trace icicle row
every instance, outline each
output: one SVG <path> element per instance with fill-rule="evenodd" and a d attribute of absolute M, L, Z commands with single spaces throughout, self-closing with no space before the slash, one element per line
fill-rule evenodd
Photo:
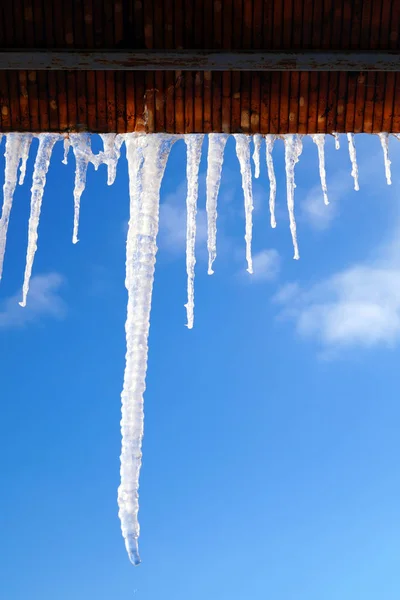
<path fill-rule="evenodd" d="M 208 239 L 207 243 L 208 249 L 208 275 L 214 274 L 213 268 L 213 264 L 216 258 L 217 252 L 217 245 L 216 241 L 217 233 L 217 200 L 219 191 L 225 147 L 228 137 L 226 134 L 208 134 L 208 141 L 207 173 L 206 184 L 206 206 L 208 226 Z"/>
<path fill-rule="evenodd" d="M 266 135 L 266 161 L 270 186 L 269 206 L 270 212 L 270 219 L 271 227 L 274 228 L 276 227 L 275 211 L 276 189 L 276 179 L 274 169 L 274 165 L 273 161 L 272 152 L 274 144 L 276 137 L 275 135 Z"/>
<path fill-rule="evenodd" d="M 53 134 L 47 133 L 45 134 L 39 134 L 39 145 L 34 166 L 33 179 L 31 190 L 31 208 L 28 229 L 28 244 L 22 296 L 21 306 L 25 307 L 28 293 L 34 258 L 37 248 L 38 231 L 42 202 L 46 181 L 46 177 L 54 145 L 60 138 L 60 134 Z"/>
<path fill-rule="evenodd" d="M 246 225 L 245 231 L 247 270 L 249 273 L 253 273 L 252 256 L 252 252 L 251 248 L 252 244 L 252 213 L 254 208 L 253 204 L 252 185 L 251 171 L 250 154 L 250 137 L 243 134 L 233 134 L 236 142 L 236 153 L 239 161 L 242 180 L 242 186 L 244 194 L 245 216 Z"/>
<path fill-rule="evenodd" d="M 349 146 L 349 154 L 352 166 L 351 174 L 354 179 L 354 187 L 355 191 L 359 191 L 358 172 L 357 158 L 356 153 L 355 142 L 353 133 L 347 133 L 348 142 Z"/>
<path fill-rule="evenodd" d="M 387 184 L 391 185 L 392 181 L 391 180 L 391 162 L 389 158 L 389 137 L 388 133 L 383 132 L 378 134 L 380 139 L 384 157 L 385 173 Z"/>
<path fill-rule="evenodd" d="M 299 254 L 297 238 L 296 224 L 294 212 L 294 203 L 295 177 L 294 173 L 296 164 L 299 160 L 302 150 L 302 139 L 297 135 L 288 135 L 284 138 L 285 146 L 285 164 L 287 183 L 287 201 L 292 239 L 294 250 L 294 259 L 299 259 Z"/>
<path fill-rule="evenodd" d="M 187 148 L 187 199 L 186 199 L 187 213 L 186 261 L 188 302 L 185 306 L 187 313 L 187 327 L 192 330 L 194 321 L 194 288 L 195 266 L 196 261 L 195 256 L 196 228 L 197 201 L 198 195 L 198 176 L 201 157 L 201 151 L 204 135 L 195 134 L 185 135 L 185 141 Z"/>
<path fill-rule="evenodd" d="M 325 161 L 325 134 L 315 134 L 311 136 L 318 149 L 319 167 L 320 178 L 321 182 L 321 186 L 323 193 L 324 201 L 325 205 L 329 205 L 328 195 L 327 190 L 326 176 Z"/>
<path fill-rule="evenodd" d="M 171 136 L 146 136 L 129 134 L 126 141 L 129 176 L 130 214 L 126 250 L 126 286 L 128 293 L 127 320 L 125 325 L 127 346 L 123 390 L 121 395 L 122 407 L 121 431 L 122 435 L 121 462 L 121 481 L 118 491 L 118 502 L 122 533 L 130 560 L 135 565 L 140 563 L 138 540 L 140 529 L 138 521 L 139 504 L 138 500 L 139 478 L 142 457 L 143 419 L 143 398 L 147 366 L 151 302 L 157 248 L 156 239 L 158 231 L 160 186 L 171 146 L 174 140 Z"/>

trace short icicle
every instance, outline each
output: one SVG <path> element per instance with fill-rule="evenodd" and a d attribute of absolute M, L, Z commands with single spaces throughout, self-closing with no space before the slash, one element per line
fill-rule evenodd
<path fill-rule="evenodd" d="M 271 227 L 274 228 L 276 227 L 275 209 L 276 191 L 276 180 L 273 160 L 272 153 L 276 136 L 269 133 L 266 137 L 266 159 L 268 174 L 270 185 L 269 207 L 270 209 L 270 219 Z"/>
<path fill-rule="evenodd" d="M 351 174 L 354 179 L 354 187 L 355 191 L 359 191 L 358 172 L 357 158 L 356 153 L 355 142 L 353 133 L 347 133 L 348 142 L 349 146 L 349 154 L 352 166 Z"/>
<path fill-rule="evenodd" d="M 60 134 L 42 133 L 39 136 L 39 145 L 35 161 L 31 191 L 31 208 L 28 227 L 28 243 L 22 297 L 21 306 L 26 306 L 27 297 L 28 293 L 34 258 L 37 248 L 38 231 L 42 202 L 46 181 L 46 177 L 54 145 L 60 138 Z"/>
<path fill-rule="evenodd" d="M 383 152 L 384 158 L 385 172 L 387 184 L 391 185 L 392 181 L 391 180 L 391 162 L 389 158 L 389 134 L 384 132 L 378 134 L 379 136 Z"/>
<path fill-rule="evenodd" d="M 80 203 L 81 197 L 86 185 L 86 180 L 88 164 L 92 161 L 93 155 L 91 151 L 90 136 L 88 133 L 77 133 L 73 134 L 70 134 L 71 143 L 75 157 L 76 165 L 75 171 L 74 200 L 74 214 L 73 237 L 72 241 L 75 245 L 79 241 L 78 236 L 80 212 Z"/>
<path fill-rule="evenodd" d="M 217 218 L 217 200 L 219 191 L 225 147 L 229 136 L 226 134 L 218 134 L 210 133 L 208 137 L 207 177 L 206 178 L 206 206 L 208 225 L 208 275 L 214 274 L 213 268 L 213 264 L 216 258 Z"/>
<path fill-rule="evenodd" d="M 255 178 L 258 179 L 260 175 L 260 153 L 262 141 L 262 135 L 260 134 L 254 134 L 253 136 L 254 148 L 253 159 L 255 167 Z"/>
<path fill-rule="evenodd" d="M 99 134 L 102 140 L 104 149 L 102 161 L 107 165 L 108 175 L 107 184 L 111 185 L 115 182 L 118 161 L 120 157 L 120 152 L 121 146 L 124 140 L 124 135 L 112 133 L 108 133 L 106 134 Z"/>
<path fill-rule="evenodd" d="M 201 134 L 189 134 L 184 137 L 187 148 L 187 197 L 186 201 L 187 211 L 186 255 L 187 283 L 188 300 L 185 306 L 187 313 L 187 328 L 192 330 L 194 322 L 194 288 L 195 266 L 196 261 L 195 256 L 196 228 L 197 201 L 198 195 L 198 176 L 201 157 L 201 152 L 204 136 Z"/>
<path fill-rule="evenodd" d="M 326 179 L 325 158 L 325 134 L 314 134 L 311 136 L 318 149 L 319 169 L 321 183 L 321 187 L 323 192 L 324 201 L 325 205 L 329 205 Z"/>
<path fill-rule="evenodd" d="M 333 132 L 332 134 L 335 140 L 335 149 L 338 150 L 340 149 L 340 137 L 338 133 L 337 132 Z"/>
<path fill-rule="evenodd" d="M 302 151 L 302 141 L 300 136 L 290 134 L 284 137 L 285 149 L 285 164 L 287 183 L 287 201 L 292 239 L 294 248 L 294 259 L 299 260 L 299 254 L 297 238 L 296 224 L 294 212 L 294 191 L 296 186 L 295 183 L 295 166 L 298 161 Z"/>
<path fill-rule="evenodd" d="M 22 134 L 21 147 L 21 163 L 20 168 L 19 185 L 23 185 L 25 179 L 27 162 L 32 141 L 33 137 L 33 134 L 29 133 Z"/>
<path fill-rule="evenodd" d="M 17 182 L 17 176 L 18 168 L 21 157 L 21 153 L 23 141 L 23 134 L 17 133 L 9 133 L 6 137 L 5 164 L 5 181 L 3 187 L 3 202 L 0 223 L 0 281 L 2 276 L 4 258 L 10 214 L 12 208 L 13 198 Z"/>
<path fill-rule="evenodd" d="M 239 161 L 242 180 L 242 186 L 244 194 L 245 218 L 246 224 L 245 231 L 247 270 L 249 273 L 253 273 L 252 256 L 252 252 L 251 248 L 252 244 L 252 219 L 253 205 L 252 182 L 250 156 L 250 136 L 243 134 L 233 134 L 236 142 L 236 153 Z"/>
<path fill-rule="evenodd" d="M 69 137 L 67 135 L 65 138 L 64 136 L 63 145 L 64 151 L 62 163 L 66 165 L 68 164 L 68 156 L 71 145 L 71 141 Z"/>
<path fill-rule="evenodd" d="M 142 455 L 143 424 L 144 420 L 143 403 L 148 354 L 148 341 L 153 283 L 157 248 L 156 239 L 158 233 L 160 188 L 170 148 L 174 140 L 172 136 L 127 134 L 126 141 L 129 177 L 130 215 L 126 248 L 126 279 L 125 283 L 128 293 L 127 318 L 125 327 L 127 347 L 123 389 L 121 396 L 122 410 L 121 431 L 122 435 L 121 464 L 120 470 L 121 482 L 118 491 L 118 502 L 122 533 L 130 560 L 135 566 L 140 563 L 138 540 L 140 529 L 138 521 L 139 504 L 138 500 L 139 478 Z"/>

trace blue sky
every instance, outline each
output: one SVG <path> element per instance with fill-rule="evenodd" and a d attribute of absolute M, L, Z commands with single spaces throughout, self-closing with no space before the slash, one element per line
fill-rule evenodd
<path fill-rule="evenodd" d="M 120 439 L 120 394 L 124 369 L 126 292 L 124 288 L 125 237 L 128 215 L 128 183 L 124 150 L 115 184 L 107 188 L 105 168 L 90 171 L 82 201 L 79 245 L 71 245 L 72 232 L 74 161 L 62 166 L 62 144 L 56 145 L 47 181 L 31 292 L 26 310 L 18 306 L 25 259 L 33 153 L 29 160 L 26 184 L 16 190 L 0 294 L 1 409 L 0 588 L 4 600 L 164 599 L 273 600 L 398 600 L 400 589 L 400 473 L 399 469 L 400 215 L 400 143 L 391 139 L 393 186 L 387 187 L 378 137 L 357 136 L 361 192 L 354 192 L 345 137 L 340 151 L 335 151 L 333 139 L 326 141 L 327 173 L 331 204 L 325 208 L 320 187 L 316 146 L 308 139 L 296 170 L 296 212 L 301 260 L 294 261 L 287 214 L 282 142 L 277 142 L 274 154 L 278 186 L 276 231 L 269 228 L 267 172 L 263 160 L 260 179 L 254 182 L 254 277 L 246 273 L 243 204 L 240 176 L 232 138 L 228 143 L 219 200 L 218 253 L 213 277 L 207 275 L 205 224 L 205 159 L 201 164 L 195 300 L 195 329 L 186 330 L 185 217 L 185 148 L 182 140 L 173 148 L 162 186 L 161 226 L 152 313 L 145 413 L 144 456 L 140 487 L 141 566 L 133 569 L 126 555 L 117 515 Z"/>

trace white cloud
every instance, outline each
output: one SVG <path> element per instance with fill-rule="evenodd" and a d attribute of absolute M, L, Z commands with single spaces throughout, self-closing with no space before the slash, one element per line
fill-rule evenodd
<path fill-rule="evenodd" d="M 253 281 L 269 281 L 274 279 L 278 275 L 280 267 L 280 257 L 278 253 L 275 249 L 265 249 L 253 255 L 253 274 L 250 276 Z"/>
<path fill-rule="evenodd" d="M 161 249 L 174 254 L 184 251 L 186 243 L 186 181 L 183 181 L 178 187 L 175 193 L 168 195 L 165 200 L 160 206 L 160 225 L 158 243 Z M 198 209 L 196 222 L 197 226 L 196 239 L 196 244 L 205 244 L 207 237 L 207 222 L 206 211 L 203 209 Z"/>
<path fill-rule="evenodd" d="M 282 307 L 281 315 L 294 321 L 296 330 L 300 336 L 314 340 L 330 355 L 341 349 L 360 347 L 369 348 L 380 345 L 391 347 L 400 342 L 400 277 L 399 244 L 394 241 L 375 253 L 375 258 L 370 262 L 357 263 L 305 289 L 296 283 L 282 287 L 273 300 Z M 400 228 L 397 228 L 397 238 Z"/>
<path fill-rule="evenodd" d="M 341 199 L 346 195 L 352 192 L 353 188 L 353 181 L 348 172 L 343 170 L 335 172 L 328 180 L 328 191 L 329 205 L 324 204 L 322 189 L 320 185 L 316 185 L 307 192 L 305 198 L 299 202 L 300 210 L 300 219 L 306 222 L 315 229 L 320 230 L 324 230 L 328 228 L 333 220 L 338 215 L 338 205 Z"/>
<path fill-rule="evenodd" d="M 49 273 L 51 274 L 34 276 L 31 280 L 27 306 L 23 309 L 18 303 L 21 299 L 21 294 L 19 293 L 2 301 L 0 305 L 0 328 L 20 328 L 32 322 L 37 322 L 43 317 L 61 318 L 65 313 L 66 308 L 64 303 L 58 293 L 60 288 L 63 283 L 63 278 L 58 273 Z"/>

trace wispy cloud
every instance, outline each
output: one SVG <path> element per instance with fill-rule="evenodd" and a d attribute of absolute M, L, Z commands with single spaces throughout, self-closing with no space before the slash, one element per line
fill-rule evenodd
<path fill-rule="evenodd" d="M 185 250 L 186 240 L 186 200 L 187 186 L 186 181 L 182 181 L 179 185 L 174 193 L 168 195 L 165 200 L 160 206 L 160 226 L 158 244 L 163 251 L 167 251 L 172 254 L 180 253 Z M 196 244 L 205 246 L 207 235 L 207 222 L 206 211 L 202 208 L 198 209 L 196 222 L 197 226 L 196 239 Z"/>
<path fill-rule="evenodd" d="M 278 275 L 280 268 L 280 257 L 278 252 L 274 249 L 265 249 L 253 254 L 253 274 L 250 275 L 241 270 L 240 274 L 248 280 L 252 282 L 262 282 L 274 280 Z"/>
<path fill-rule="evenodd" d="M 0 328 L 4 329 L 9 328 L 21 328 L 33 322 L 40 321 L 43 317 L 61 318 L 65 315 L 66 307 L 64 302 L 59 295 L 59 291 L 64 281 L 61 275 L 57 273 L 48 273 L 50 274 L 34 276 L 31 280 L 27 306 L 23 309 L 18 303 L 21 298 L 20 292 L 14 296 L 7 298 L 0 303 Z"/>
<path fill-rule="evenodd" d="M 300 208 L 300 221 L 306 222 L 313 228 L 317 230 L 324 230 L 328 228 L 339 212 L 339 201 L 353 190 L 353 183 L 347 172 L 343 171 L 337 171 L 332 178 L 328 188 L 329 205 L 324 204 L 322 189 L 320 185 L 316 185 L 307 192 L 303 200 L 301 198 L 299 204 Z"/>
<path fill-rule="evenodd" d="M 383 246 L 374 252 L 374 259 L 354 264 L 307 288 L 296 283 L 285 285 L 273 299 L 281 308 L 280 315 L 290 319 L 295 323 L 296 331 L 300 336 L 316 341 L 327 355 L 334 356 L 339 350 L 360 347 L 370 348 L 381 345 L 391 347 L 400 342 L 400 251 L 398 240 L 400 229 L 398 225 L 392 242 Z"/>

